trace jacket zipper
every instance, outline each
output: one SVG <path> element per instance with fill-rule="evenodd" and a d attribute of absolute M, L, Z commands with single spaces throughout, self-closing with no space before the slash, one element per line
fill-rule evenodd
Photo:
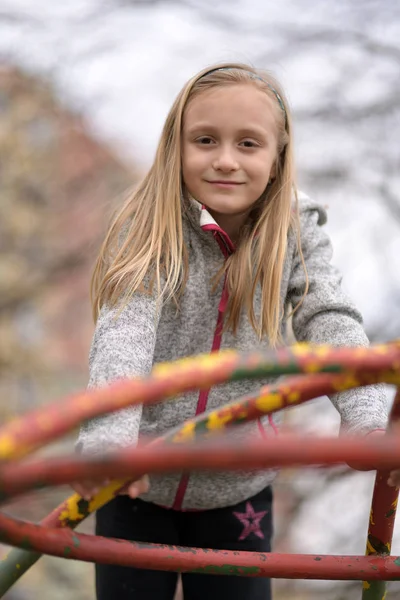
<path fill-rule="evenodd" d="M 221 345 L 224 314 L 228 298 L 226 282 L 226 277 L 225 277 L 221 296 L 218 308 L 218 314 L 211 352 L 218 352 Z M 221 249 L 226 259 L 234 249 L 232 242 L 224 239 L 226 233 L 215 226 L 211 225 L 203 226 L 203 230 L 212 230 L 213 234 Z M 184 498 L 188 485 L 190 476 L 189 473 L 184 473 L 180 480 L 172 508 L 175 510 L 181 510 Z M 200 391 L 196 408 L 196 416 L 204 412 L 206 409 L 210 389 Z"/>
<path fill-rule="evenodd" d="M 225 276 L 222 292 L 218 308 L 218 314 L 211 352 L 218 352 L 221 346 L 224 315 L 228 300 L 228 294 Z M 214 236 L 220 247 L 225 259 L 235 250 L 235 246 L 225 232 L 216 225 L 209 225 L 202 226 L 202 229 L 212 231 Z M 184 473 L 181 477 L 173 504 L 171 509 L 178 510 L 182 510 L 182 505 L 189 482 L 190 477 L 190 473 Z M 210 389 L 205 390 L 201 390 L 199 394 L 196 410 L 196 416 L 202 413 L 206 410 Z M 258 425 L 261 435 L 265 438 L 266 434 L 260 418 L 258 418 Z M 269 423 L 277 435 L 277 430 L 270 414 L 269 416 Z"/>

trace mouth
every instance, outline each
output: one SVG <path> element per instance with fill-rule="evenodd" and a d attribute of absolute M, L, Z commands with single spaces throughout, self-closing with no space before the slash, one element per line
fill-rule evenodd
<path fill-rule="evenodd" d="M 218 180 L 214 181 L 207 181 L 207 183 L 220 187 L 223 187 L 228 188 L 235 187 L 241 185 L 243 185 L 243 182 L 237 182 L 226 180 Z"/>

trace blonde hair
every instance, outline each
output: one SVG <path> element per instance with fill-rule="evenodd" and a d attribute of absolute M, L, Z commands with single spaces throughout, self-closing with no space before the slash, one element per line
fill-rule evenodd
<path fill-rule="evenodd" d="M 265 92 L 272 100 L 276 109 L 276 122 L 278 133 L 278 155 L 276 159 L 276 177 L 258 201 L 242 231 L 237 249 L 227 260 L 220 272 L 216 274 L 215 284 L 226 274 L 229 296 L 225 326 L 236 333 L 244 307 L 252 326 L 259 337 L 268 336 L 270 344 L 274 346 L 281 341 L 281 326 L 284 308 L 280 292 L 289 229 L 293 227 L 296 232 L 299 252 L 304 266 L 299 237 L 297 198 L 294 170 L 292 128 L 288 104 L 279 83 L 269 74 L 240 63 L 223 63 L 202 70 L 186 84 L 178 95 L 166 119 L 153 163 L 147 174 L 119 211 L 113 221 L 102 246 L 94 270 L 91 288 L 94 320 L 104 304 L 124 306 L 136 291 L 151 293 L 156 283 L 158 297 L 164 301 L 172 299 L 178 304 L 186 284 L 188 271 L 188 254 L 183 235 L 183 216 L 189 199 L 184 187 L 181 171 L 181 137 L 184 111 L 190 101 L 203 92 L 216 87 L 238 84 L 250 84 Z M 257 284 L 261 285 L 262 299 L 261 314 L 256 318 L 253 300 Z M 293 210 L 293 194 L 295 198 L 295 210 Z"/>

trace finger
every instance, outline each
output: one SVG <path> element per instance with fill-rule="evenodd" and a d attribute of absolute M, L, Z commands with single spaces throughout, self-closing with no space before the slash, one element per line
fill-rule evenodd
<path fill-rule="evenodd" d="M 150 482 L 149 477 L 147 474 L 143 476 L 140 481 L 141 481 L 143 488 L 143 493 L 147 492 L 148 491 L 150 487 Z"/>
<path fill-rule="evenodd" d="M 89 499 L 87 497 L 88 492 L 86 488 L 81 485 L 77 484 L 75 484 L 72 486 L 75 492 L 85 499 Z"/>
<path fill-rule="evenodd" d="M 81 494 L 84 499 L 86 500 L 90 500 L 98 493 L 99 489 L 100 488 L 95 487 L 94 488 L 86 489 L 83 490 L 83 494 Z"/>
<path fill-rule="evenodd" d="M 72 488 L 77 494 L 82 495 L 82 491 L 79 485 L 79 484 L 72 483 L 71 486 Z"/>
<path fill-rule="evenodd" d="M 391 487 L 399 487 L 400 485 L 400 477 L 397 473 L 395 474 L 390 474 L 389 479 L 388 477 L 387 484 Z"/>
<path fill-rule="evenodd" d="M 101 482 L 98 482 L 94 483 L 86 488 L 86 494 L 85 499 L 87 500 L 92 498 L 100 492 L 100 490 L 107 486 L 110 482 L 111 480 L 108 479 Z"/>
<path fill-rule="evenodd" d="M 149 479 L 147 475 L 138 480 L 139 481 L 134 482 L 129 486 L 128 493 L 131 498 L 136 498 L 140 495 L 147 492 L 149 489 Z"/>
<path fill-rule="evenodd" d="M 90 500 L 93 496 L 97 494 L 99 488 L 93 484 L 88 482 L 89 483 L 80 484 L 82 483 L 77 483 L 72 486 L 73 488 L 82 498 L 86 500 Z"/>
<path fill-rule="evenodd" d="M 135 498 L 139 495 L 148 491 L 149 487 L 149 479 L 147 475 L 145 475 L 138 480 L 132 482 L 132 481 L 126 484 L 117 492 L 121 495 L 129 495 L 133 498 Z M 132 489 L 130 493 L 131 487 Z"/>

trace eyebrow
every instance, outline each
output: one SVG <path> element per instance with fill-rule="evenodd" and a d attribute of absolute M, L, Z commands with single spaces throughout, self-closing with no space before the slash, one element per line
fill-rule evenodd
<path fill-rule="evenodd" d="M 241 136 L 269 137 L 268 132 L 260 127 L 254 126 L 250 126 L 248 127 L 242 127 L 238 129 L 237 134 Z M 205 122 L 194 125 L 187 129 L 187 133 L 192 134 L 203 132 L 218 132 L 218 127 Z"/>

